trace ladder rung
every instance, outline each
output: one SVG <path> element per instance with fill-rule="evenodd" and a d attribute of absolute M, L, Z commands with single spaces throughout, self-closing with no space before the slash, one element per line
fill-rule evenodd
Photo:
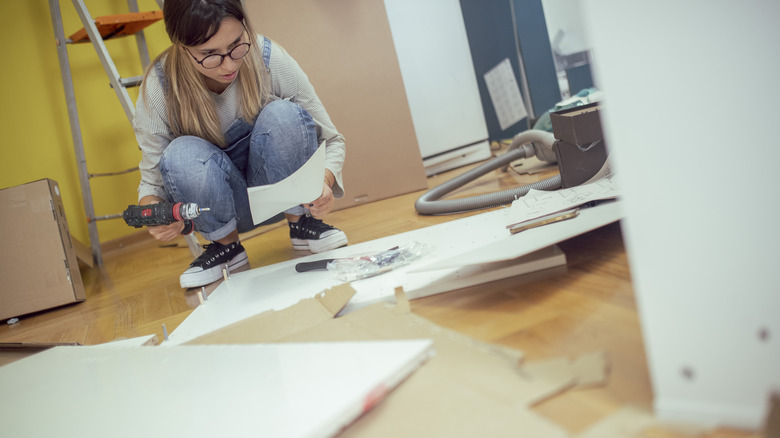
<path fill-rule="evenodd" d="M 94 222 L 104 220 L 108 220 L 112 219 L 121 218 L 123 217 L 123 214 L 119 213 L 119 214 L 108 215 L 100 216 L 96 216 L 91 218 L 87 218 L 87 222 Z"/>
<path fill-rule="evenodd" d="M 104 40 L 122 36 L 133 35 L 146 27 L 163 18 L 163 12 L 159 11 L 141 12 L 99 17 L 95 17 L 94 21 L 98 31 Z M 90 40 L 85 28 L 82 28 L 69 37 L 69 42 L 74 44 L 89 42 Z"/>
<path fill-rule="evenodd" d="M 125 174 L 133 172 L 138 170 L 139 168 L 137 166 L 132 168 L 120 171 L 104 173 L 89 173 L 88 176 L 89 178 L 100 177 L 113 176 Z"/>
<path fill-rule="evenodd" d="M 140 76 L 136 76 L 125 78 L 119 78 L 119 81 L 122 86 L 127 87 L 133 87 L 138 86 L 142 83 L 143 79 L 143 75 L 138 75 Z M 109 83 L 109 84 L 113 89 L 113 85 Z"/>

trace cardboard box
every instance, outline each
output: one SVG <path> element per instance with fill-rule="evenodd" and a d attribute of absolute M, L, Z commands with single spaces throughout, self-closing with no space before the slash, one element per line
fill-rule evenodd
<path fill-rule="evenodd" d="M 553 128 L 553 133 L 556 140 L 553 145 L 561 177 L 563 188 L 573 187 L 585 183 L 600 171 L 607 161 L 607 151 L 603 136 L 598 103 L 594 103 L 586 105 L 563 110 L 550 114 Z"/>
<path fill-rule="evenodd" d="M 556 140 L 553 145 L 553 149 L 555 153 L 561 177 L 562 188 L 568 188 L 578 186 L 590 180 L 606 163 L 608 156 L 604 140 L 593 143 L 592 147 L 584 150 L 578 146 L 562 141 Z"/>
<path fill-rule="evenodd" d="M 566 109 L 551 113 L 550 118 L 553 129 L 554 137 L 558 140 L 577 146 L 586 146 L 592 143 L 603 139 L 603 135 L 600 117 L 599 107 L 599 103 L 595 102 L 587 105 Z"/>
<path fill-rule="evenodd" d="M 83 301 L 86 297 L 73 244 L 64 211 L 58 184 L 49 178 L 0 190 L 0 238 L 3 248 L 0 258 L 0 319 L 6 319 L 71 303 Z"/>

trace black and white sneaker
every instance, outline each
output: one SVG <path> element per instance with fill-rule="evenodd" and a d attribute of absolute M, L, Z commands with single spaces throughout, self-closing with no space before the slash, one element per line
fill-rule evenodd
<path fill-rule="evenodd" d="M 306 250 L 314 253 L 318 253 L 337 248 L 347 245 L 348 241 L 347 237 L 344 232 L 330 225 L 323 223 L 323 221 L 310 216 L 304 215 L 295 223 L 289 223 L 290 231 L 290 237 L 295 250 Z"/>
<path fill-rule="evenodd" d="M 214 282 L 223 277 L 223 269 L 227 266 L 231 269 L 237 268 L 248 264 L 248 259 L 246 251 L 239 241 L 226 245 L 216 242 L 204 246 L 204 251 L 189 267 L 180 277 L 180 284 L 182 288 L 187 288 L 200 287 Z"/>

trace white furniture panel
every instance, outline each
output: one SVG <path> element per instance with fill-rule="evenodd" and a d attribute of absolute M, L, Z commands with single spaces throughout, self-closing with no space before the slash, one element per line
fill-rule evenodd
<path fill-rule="evenodd" d="M 488 134 L 459 0 L 385 0 L 385 6 L 420 149 L 428 174 L 437 173 L 458 166 L 490 157 Z M 454 160 L 458 164 L 450 166 L 442 166 L 440 162 Z M 467 151 L 454 151 L 469 145 L 473 146 Z M 474 158 L 464 161 L 464 154 Z"/>
<path fill-rule="evenodd" d="M 395 387 L 433 354 L 431 340 L 397 341 L 190 346 L 172 348 L 112 346 L 88 347 L 57 347 L 0 368 L 0 386 L 7 395 L 0 411 L 0 421 L 4 436 L 48 437 L 61 436 L 96 437 L 215 437 L 219 436 L 332 437 L 352 422 L 376 401 L 377 395 Z"/>
<path fill-rule="evenodd" d="M 582 5 L 593 53 L 594 75 L 606 98 L 602 118 L 614 165 L 621 177 L 625 208 L 624 230 L 649 362 L 657 415 L 661 418 L 756 428 L 762 424 L 771 390 L 780 387 L 780 304 L 778 207 L 780 180 L 777 118 L 780 95 L 777 86 L 780 3 L 773 1 L 733 2 L 659 0 L 641 3 L 616 0 L 597 0 Z"/>

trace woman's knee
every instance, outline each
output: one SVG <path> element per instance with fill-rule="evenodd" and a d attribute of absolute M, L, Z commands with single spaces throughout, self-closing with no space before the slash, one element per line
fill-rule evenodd
<path fill-rule="evenodd" d="M 261 125 L 276 126 L 280 125 L 293 124 L 299 125 L 312 120 L 311 115 L 304 109 L 296 103 L 286 100 L 277 100 L 266 105 L 261 111 L 258 117 L 257 123 Z"/>
<path fill-rule="evenodd" d="M 274 161 L 272 156 L 280 154 L 285 157 L 291 151 L 304 151 L 305 156 L 312 155 L 318 144 L 315 124 L 309 113 L 297 104 L 284 100 L 279 100 L 270 103 L 264 107 L 257 119 L 254 129 L 252 146 L 254 150 L 262 150 L 267 161 Z"/>
<path fill-rule="evenodd" d="M 216 146 L 201 138 L 193 136 L 182 136 L 176 138 L 166 147 L 161 156 L 159 164 L 161 172 L 167 172 L 178 169 L 185 169 L 190 168 L 195 163 L 204 163 L 213 152 Z"/>

